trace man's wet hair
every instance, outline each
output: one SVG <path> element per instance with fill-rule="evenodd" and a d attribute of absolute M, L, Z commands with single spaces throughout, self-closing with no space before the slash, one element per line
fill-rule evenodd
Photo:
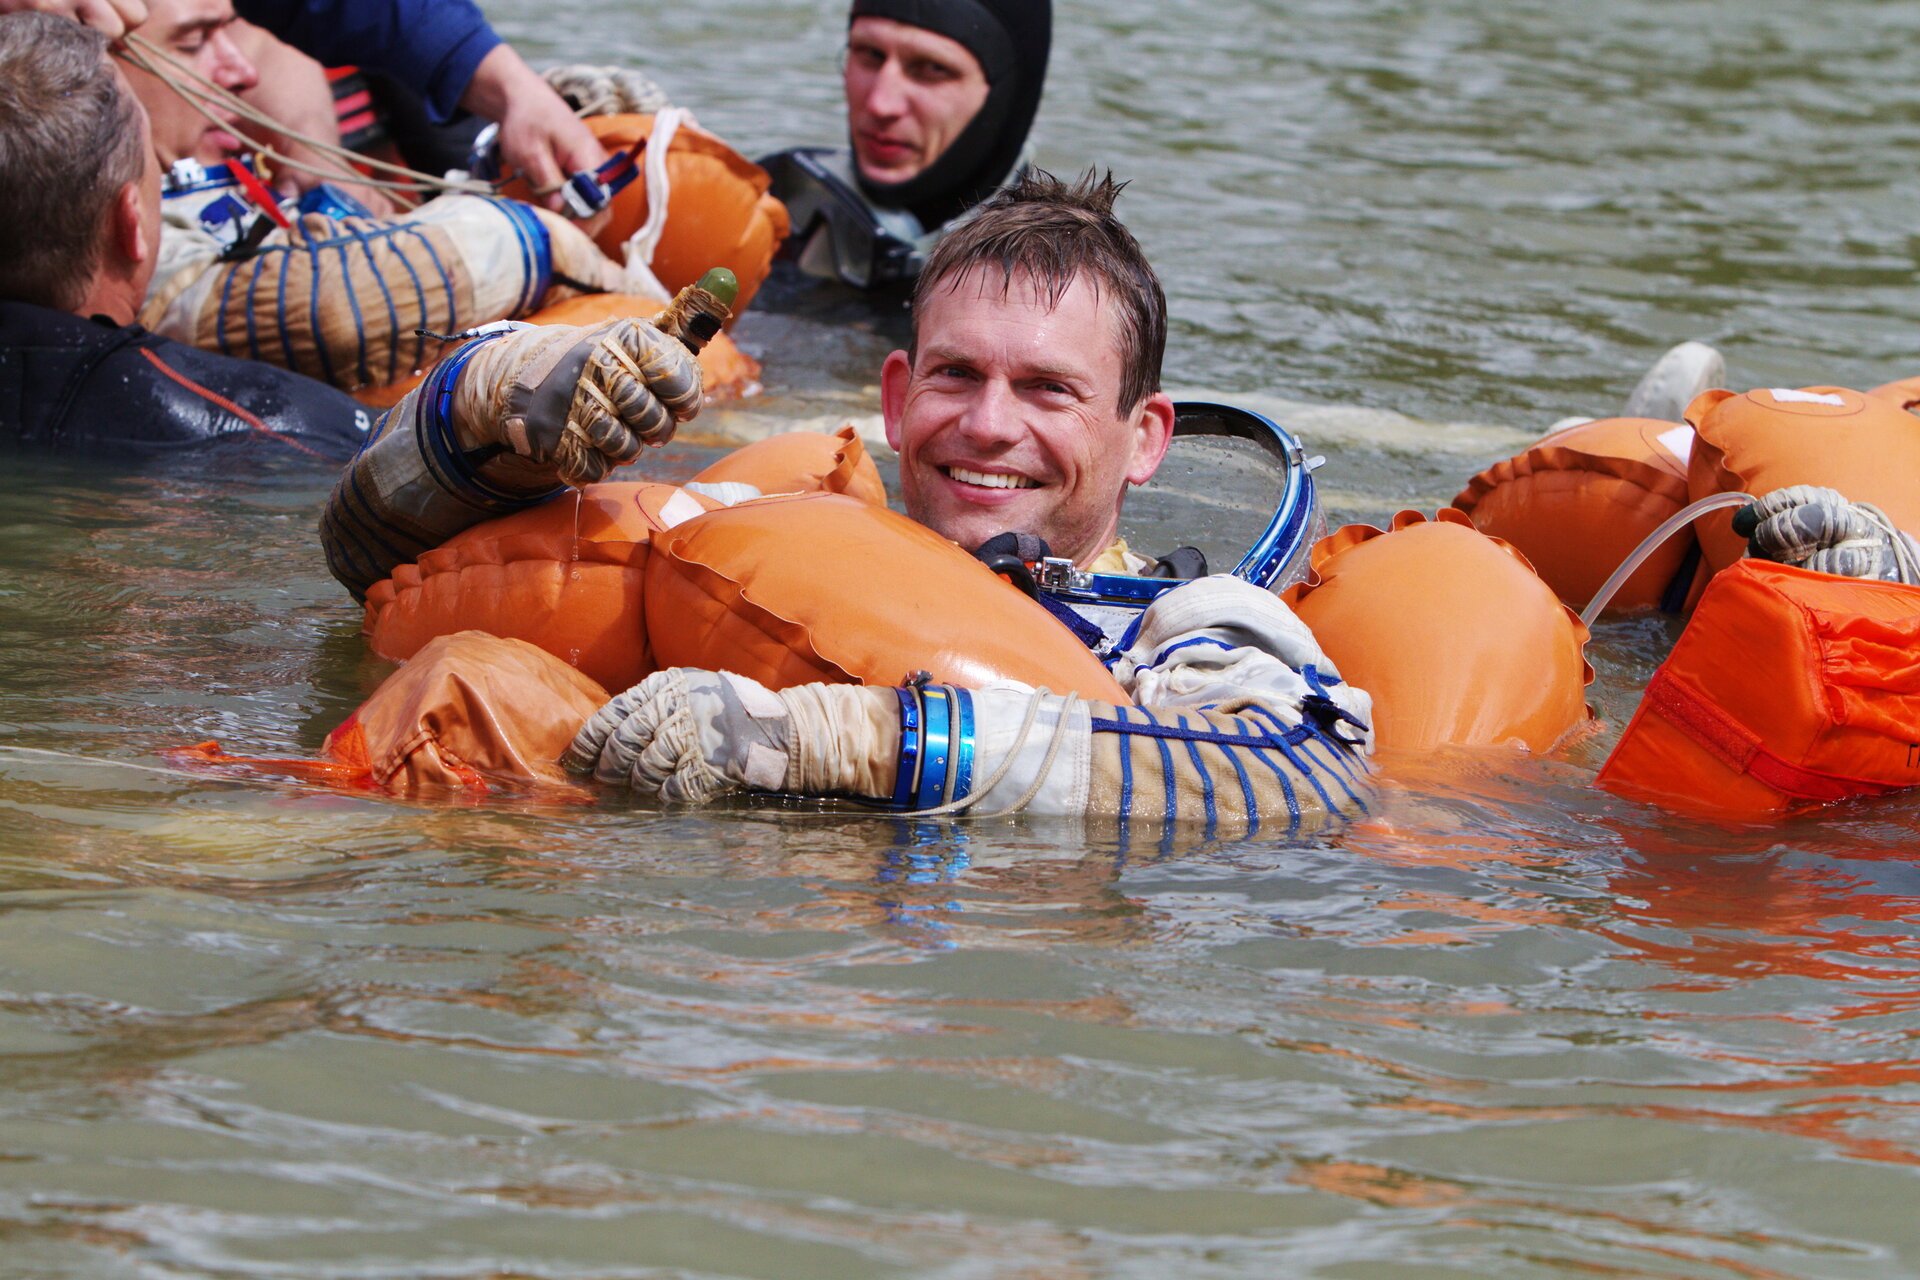
<path fill-rule="evenodd" d="M 1017 274 L 1030 279 L 1050 308 L 1057 306 L 1076 278 L 1086 276 L 1099 293 L 1116 301 L 1122 364 L 1118 410 L 1125 415 L 1158 390 L 1167 332 L 1167 310 L 1163 289 L 1132 234 L 1113 213 L 1115 200 L 1127 184 L 1091 170 L 1071 184 L 1042 170 L 1032 169 L 988 200 L 937 244 L 919 278 L 912 303 L 918 314 L 938 288 L 953 289 L 969 272 L 999 268 L 1003 296 Z"/>
<path fill-rule="evenodd" d="M 142 174 L 140 108 L 132 93 L 121 85 L 108 58 L 106 36 L 71 19 L 35 12 L 0 15 L 0 297 L 62 310 L 80 307 L 101 258 L 102 236 L 115 195 L 126 184 Z"/>

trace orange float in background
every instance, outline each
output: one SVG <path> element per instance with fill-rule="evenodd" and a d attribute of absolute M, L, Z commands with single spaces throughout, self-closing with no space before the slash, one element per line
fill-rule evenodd
<path fill-rule="evenodd" d="M 1689 812 L 1754 821 L 1848 797 L 1885 794 L 1920 782 L 1920 587 L 1840 577 L 1748 558 L 1715 575 L 1671 655 L 1654 676 L 1633 719 L 1600 773 L 1599 784 L 1621 794 Z"/>
<path fill-rule="evenodd" d="M 1707 391 L 1694 400 L 1685 414 L 1697 432 L 1688 472 L 1690 498 L 1696 500 L 1716 493 L 1742 491 L 1758 496 L 1789 485 L 1802 484 L 1833 488 L 1849 499 L 1877 504 L 1900 529 L 1920 532 L 1920 421 L 1891 400 L 1833 386 L 1801 389 L 1760 389 L 1740 394 L 1723 390 Z M 1745 554 L 1746 540 L 1731 532 L 1731 513 L 1723 510 L 1700 517 L 1694 527 L 1708 565 L 1717 574 Z"/>
<path fill-rule="evenodd" d="M 1866 395 L 1896 404 L 1899 408 L 1910 411 L 1920 404 L 1920 375 L 1887 383 L 1869 390 Z"/>
<path fill-rule="evenodd" d="M 1587 631 L 1513 547 L 1479 532 L 1461 512 L 1444 509 L 1431 521 L 1411 510 L 1395 516 L 1388 531 L 1362 525 L 1346 526 L 1318 542 L 1310 554 L 1316 580 L 1291 588 L 1285 597 L 1348 681 L 1372 695 L 1377 745 L 1384 751 L 1516 743 L 1546 752 L 1587 718 L 1583 689 L 1593 676 L 1581 653 Z"/>
<path fill-rule="evenodd" d="M 715 266 L 732 270 L 740 286 L 734 316 L 744 311 L 770 271 L 773 256 L 789 232 L 786 207 L 770 195 L 767 171 L 741 156 L 721 140 L 691 124 L 680 125 L 668 149 L 669 208 L 665 226 L 649 267 L 665 287 L 677 292 Z M 614 262 L 623 262 L 625 241 L 646 222 L 650 206 L 644 173 L 613 197 L 609 215 L 594 235 L 595 242 Z M 611 155 L 628 152 L 651 134 L 655 117 L 646 113 L 589 117 L 584 121 Z M 525 201 L 531 194 L 524 180 L 512 179 L 502 187 L 502 194 Z"/>
<path fill-rule="evenodd" d="M 1643 418 L 1613 418 L 1583 423 L 1548 434 L 1528 449 L 1475 475 L 1452 502 L 1480 531 L 1514 546 L 1563 602 L 1580 610 L 1645 537 L 1689 502 L 1688 459 L 1693 433 L 1689 426 Z M 1683 532 L 1668 540 L 1627 581 L 1613 599 L 1608 613 L 1680 606 L 1668 597 L 1690 562 L 1694 540 Z"/>
<path fill-rule="evenodd" d="M 702 372 L 703 394 L 708 403 L 729 401 L 757 393 L 761 366 L 738 348 L 724 331 L 713 336 L 698 357 Z M 526 317 L 527 323 L 589 326 L 620 318 L 651 319 L 667 306 L 666 301 L 621 294 L 587 294 L 551 305 Z M 362 403 L 376 409 L 389 408 L 423 381 L 428 371 L 424 371 L 385 386 L 363 388 L 350 394 Z"/>

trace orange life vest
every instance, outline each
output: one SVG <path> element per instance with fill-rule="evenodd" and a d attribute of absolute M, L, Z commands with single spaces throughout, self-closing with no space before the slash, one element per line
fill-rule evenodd
<path fill-rule="evenodd" d="M 1920 782 L 1920 587 L 1822 574 L 1748 558 L 1715 575 L 1671 655 L 1653 678 L 1631 723 L 1600 773 L 1599 783 L 1611 790 L 1678 809 L 1732 818 L 1759 819 L 1833 800 L 1885 793 Z"/>

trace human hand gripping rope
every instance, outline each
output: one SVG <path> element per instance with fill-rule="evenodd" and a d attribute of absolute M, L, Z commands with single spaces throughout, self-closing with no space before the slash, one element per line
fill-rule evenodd
<path fill-rule="evenodd" d="M 515 491 L 591 483 L 637 456 L 644 445 L 670 441 L 678 422 L 698 412 L 703 387 L 696 355 L 720 328 L 737 287 L 730 272 L 717 268 L 686 289 L 652 322 L 624 318 L 585 329 L 562 326 L 520 326 L 487 335 L 451 357 L 435 381 L 446 404 L 445 416 L 463 453 L 478 459 L 492 481 Z"/>

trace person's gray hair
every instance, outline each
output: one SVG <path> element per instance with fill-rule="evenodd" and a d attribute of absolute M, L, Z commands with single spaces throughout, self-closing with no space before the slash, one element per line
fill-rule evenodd
<path fill-rule="evenodd" d="M 107 38 L 75 21 L 34 11 L 0 16 L 0 297 L 63 310 L 80 307 L 100 262 L 103 233 L 115 194 L 142 174 L 140 107 L 130 90 L 123 87 L 107 57 Z"/>

